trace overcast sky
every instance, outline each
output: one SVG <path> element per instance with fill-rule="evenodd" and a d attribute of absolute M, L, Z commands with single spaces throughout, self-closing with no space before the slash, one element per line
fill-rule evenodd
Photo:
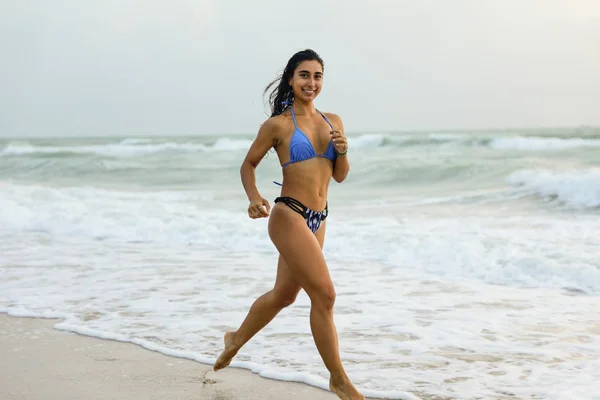
<path fill-rule="evenodd" d="M 267 116 L 262 90 L 274 79 L 294 52 L 308 47 L 318 51 L 326 63 L 324 88 L 316 103 L 319 109 L 340 114 L 348 133 L 362 131 L 600 125 L 600 0 L 351 0 L 291 1 L 269 0 L 53 0 L 0 0 L 0 136 L 125 135 L 171 135 L 217 133 L 254 133 Z"/>

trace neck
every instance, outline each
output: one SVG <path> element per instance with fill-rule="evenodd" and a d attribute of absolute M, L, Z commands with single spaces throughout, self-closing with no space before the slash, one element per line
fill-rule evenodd
<path fill-rule="evenodd" d="M 291 106 L 296 114 L 307 115 L 315 114 L 317 112 L 313 102 L 312 100 L 308 102 L 302 101 L 303 100 L 294 99 L 293 103 Z"/>

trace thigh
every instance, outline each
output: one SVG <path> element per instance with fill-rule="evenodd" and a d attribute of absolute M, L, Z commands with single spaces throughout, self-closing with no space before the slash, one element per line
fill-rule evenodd
<path fill-rule="evenodd" d="M 324 244 L 325 234 L 326 228 L 326 224 L 327 220 L 324 220 L 315 234 L 317 240 L 322 251 Z"/>
<path fill-rule="evenodd" d="M 274 289 L 279 294 L 287 294 L 291 295 L 293 292 L 296 296 L 301 289 L 301 285 L 297 282 L 282 255 L 280 254 L 278 259 L 277 274 Z"/>
<path fill-rule="evenodd" d="M 333 291 L 333 286 L 327 266 L 321 248 L 324 236 L 324 225 L 322 232 L 316 232 L 320 235 L 314 235 L 307 226 L 304 218 L 292 210 L 277 205 L 272 208 L 269 224 L 269 234 L 274 244 L 285 261 L 293 277 L 310 296 L 314 292 Z M 316 237 L 320 236 L 321 241 Z"/>
<path fill-rule="evenodd" d="M 301 286 L 294 277 L 290 269 L 282 255 L 280 253 L 278 260 L 276 280 L 274 290 L 286 293 L 299 292 Z M 326 221 L 323 222 L 315 235 L 321 249 L 323 248 L 325 235 L 325 229 Z"/>

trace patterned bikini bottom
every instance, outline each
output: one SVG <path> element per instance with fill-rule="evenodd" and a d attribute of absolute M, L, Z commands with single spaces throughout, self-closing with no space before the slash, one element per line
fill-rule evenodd
<path fill-rule="evenodd" d="M 291 197 L 277 197 L 274 202 L 276 203 L 281 202 L 283 203 L 304 217 L 308 227 L 313 234 L 317 232 L 320 226 L 322 221 L 325 220 L 328 214 L 328 204 L 323 211 L 315 211 L 305 206 L 299 201 Z"/>

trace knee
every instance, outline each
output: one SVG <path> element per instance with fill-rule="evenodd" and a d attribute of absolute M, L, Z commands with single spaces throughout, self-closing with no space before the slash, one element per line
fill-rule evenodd
<path fill-rule="evenodd" d="M 311 297 L 311 302 L 319 307 L 323 308 L 329 311 L 333 309 L 336 297 L 336 293 L 333 286 L 325 286 L 315 291 Z"/>
<path fill-rule="evenodd" d="M 275 302 L 278 307 L 283 308 L 287 307 L 291 305 L 295 302 L 298 292 L 290 291 L 286 292 L 274 292 L 274 296 Z"/>

